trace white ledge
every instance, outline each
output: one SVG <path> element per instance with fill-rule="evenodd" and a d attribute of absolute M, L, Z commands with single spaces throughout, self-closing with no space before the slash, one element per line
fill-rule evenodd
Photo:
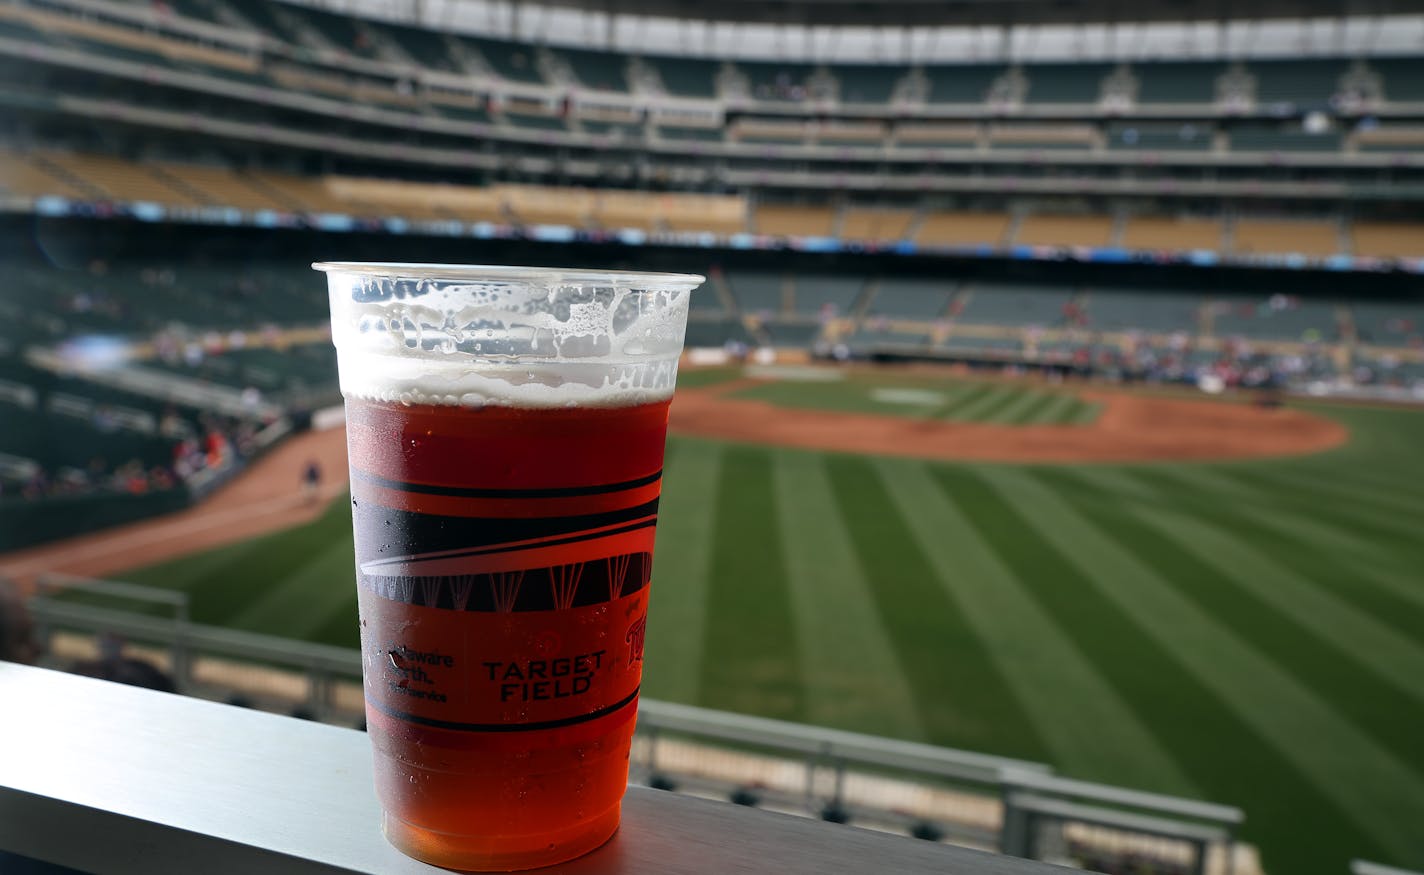
<path fill-rule="evenodd" d="M 53 863 L 100 873 L 202 872 L 206 875 L 233 873 L 437 873 L 443 871 L 402 856 L 381 837 L 367 739 L 361 732 L 0 662 L 0 700 L 6 707 L 0 726 L 0 849 Z M 608 845 L 577 861 L 540 872 L 603 875 L 769 872 L 804 875 L 838 872 L 955 873 L 959 875 L 1037 875 L 1064 870 L 1042 864 L 632 786 L 625 800 L 623 826 Z"/>

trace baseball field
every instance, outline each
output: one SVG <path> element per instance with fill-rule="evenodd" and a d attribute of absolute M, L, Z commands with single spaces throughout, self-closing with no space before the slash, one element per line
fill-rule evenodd
<path fill-rule="evenodd" d="M 1248 814 L 1244 837 L 1260 845 L 1269 873 L 1342 873 L 1352 856 L 1417 867 L 1424 861 L 1424 412 L 1298 404 L 1285 411 L 1248 411 L 1240 404 L 1195 402 L 1275 428 L 1289 454 L 1273 456 L 1223 425 L 1219 454 L 1168 452 L 1185 435 L 1160 408 L 1137 411 L 1060 388 L 885 375 L 830 381 L 749 381 L 735 373 L 689 374 L 686 419 L 675 419 L 665 467 L 644 694 L 664 699 L 1046 761 L 1068 775 L 1239 805 Z M 349 513 L 340 500 L 313 523 L 118 575 L 127 580 L 188 590 L 195 620 L 344 645 L 357 641 Z M 1130 464 L 1065 451 L 1135 417 L 1165 422 L 1160 443 L 1123 451 Z M 718 403 L 816 418 L 803 439 L 716 429 Z M 854 451 L 843 441 L 867 420 L 892 421 L 905 439 Z M 913 451 L 926 435 L 973 448 L 967 461 Z M 1004 459 L 1015 428 L 1024 435 L 1024 460 Z M 1292 446 L 1287 438 L 1314 428 L 1320 440 Z"/>

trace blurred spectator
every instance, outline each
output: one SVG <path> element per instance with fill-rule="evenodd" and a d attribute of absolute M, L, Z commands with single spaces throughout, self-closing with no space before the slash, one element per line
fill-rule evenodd
<path fill-rule="evenodd" d="M 39 654 L 33 635 L 33 626 L 28 610 L 15 585 L 6 580 L 0 579 L 0 661 L 32 664 Z"/>
<path fill-rule="evenodd" d="M 117 636 L 107 634 L 99 636 L 98 642 L 100 653 L 99 659 L 78 662 L 69 669 L 75 674 L 166 692 L 175 692 L 176 687 L 171 677 L 160 669 L 144 660 L 124 655 L 125 642 Z"/>

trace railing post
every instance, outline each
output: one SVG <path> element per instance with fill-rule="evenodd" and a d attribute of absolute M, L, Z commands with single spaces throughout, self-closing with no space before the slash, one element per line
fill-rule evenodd
<path fill-rule="evenodd" d="M 818 762 L 818 753 L 814 751 L 807 751 L 805 759 L 804 807 L 808 813 L 814 815 L 816 811 L 815 804 L 815 780 Z M 824 744 L 819 755 L 824 755 L 825 751 Z"/>
<path fill-rule="evenodd" d="M 175 683 L 179 691 L 186 692 L 195 686 L 192 670 L 191 645 L 189 639 L 190 620 L 187 594 L 183 594 L 181 600 L 176 604 L 174 637 L 172 647 L 172 671 Z"/>
<path fill-rule="evenodd" d="M 308 705 L 315 720 L 324 721 L 330 717 L 330 698 L 327 672 L 313 662 L 308 665 Z"/>
<path fill-rule="evenodd" d="M 1007 855 L 1025 858 L 1030 856 L 1030 812 L 1017 806 L 1014 802 L 1014 786 L 1006 782 L 1002 786 L 1002 803 L 1003 809 L 1000 833 L 1000 852 Z"/>

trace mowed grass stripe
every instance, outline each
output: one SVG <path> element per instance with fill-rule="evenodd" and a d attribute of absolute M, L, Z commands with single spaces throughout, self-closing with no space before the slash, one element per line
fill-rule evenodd
<path fill-rule="evenodd" d="M 734 445 L 724 450 L 716 497 L 711 585 L 706 598 L 707 614 L 701 664 L 701 703 L 709 707 L 790 720 L 805 720 L 804 691 L 773 478 L 772 450 Z"/>
<path fill-rule="evenodd" d="M 1201 500 L 1216 502 L 1222 512 L 1230 512 L 1235 520 L 1244 520 L 1247 529 L 1281 546 L 1275 553 L 1297 569 L 1312 568 L 1317 561 L 1340 572 L 1340 580 L 1364 583 L 1380 594 L 1372 598 L 1369 593 L 1355 602 L 1387 622 L 1393 622 L 1394 608 L 1377 604 L 1383 599 L 1394 605 L 1406 603 L 1415 611 L 1424 608 L 1424 582 L 1418 573 L 1419 564 L 1396 544 L 1382 543 L 1321 517 L 1319 509 L 1306 508 L 1273 493 L 1261 492 L 1227 476 L 1218 469 L 1195 466 L 1160 466 L 1147 469 L 1161 484 L 1161 490 L 1143 494 L 1151 501 L 1173 501 L 1184 495 L 1202 493 Z"/>
<path fill-rule="evenodd" d="M 358 648 L 360 646 L 357 596 L 354 587 L 348 593 L 345 599 L 331 608 L 323 622 L 308 633 L 307 640 L 342 647 Z"/>
<path fill-rule="evenodd" d="M 347 551 L 353 565 L 350 513 L 347 498 L 333 502 L 316 521 L 199 555 L 181 558 L 134 572 L 126 577 L 134 582 L 160 586 L 170 579 L 185 582 L 181 588 L 190 595 L 190 618 L 197 623 L 230 626 L 233 618 L 250 604 L 278 586 L 291 570 L 305 565 L 311 558 L 313 545 L 340 544 Z"/>
<path fill-rule="evenodd" d="M 1168 788 L 1173 792 L 1195 792 L 1193 785 L 1124 702 L 994 550 L 977 515 L 982 508 L 973 502 L 959 503 L 956 488 L 963 481 L 958 469 L 929 468 L 923 463 L 881 460 L 876 465 L 901 513 L 944 588 L 971 624 L 1052 752 L 1054 762 L 1075 776 L 1099 780 L 1116 779 L 1141 787 Z"/>
<path fill-rule="evenodd" d="M 721 444 L 675 438 L 669 440 L 660 502 L 647 631 L 647 650 L 642 686 L 646 696 L 688 703 L 699 702 L 701 670 L 718 488 L 721 478 Z"/>
<path fill-rule="evenodd" d="M 925 733 L 914 698 L 885 627 L 879 622 L 865 572 L 853 550 L 820 455 L 788 451 L 776 454 L 774 472 L 778 511 L 806 698 L 807 719 L 814 724 L 915 740 L 923 740 Z"/>
<path fill-rule="evenodd" d="M 938 580 L 938 573 L 920 547 L 885 483 L 867 459 L 834 455 L 825 461 L 836 501 L 868 582 L 881 623 L 887 630 L 920 709 L 928 738 L 935 743 L 1042 761 L 1050 751 L 965 616 Z"/>
<path fill-rule="evenodd" d="M 1103 571 L 1090 575 L 1126 607 L 1242 717 L 1317 785 L 1322 795 L 1332 796 L 1353 824 L 1400 860 L 1416 856 L 1417 814 L 1424 810 L 1424 783 L 1405 762 L 1382 747 L 1308 687 L 1240 637 L 1184 593 L 1202 584 L 1199 578 L 1184 578 L 1161 551 L 1151 529 L 1135 521 L 1134 510 L 1109 502 L 1083 501 L 1083 484 L 1066 469 L 1042 469 L 1037 475 L 1062 495 L 1073 495 L 1074 506 L 1098 531 L 1094 532 L 1059 518 L 1058 529 L 1039 528 L 1044 537 L 1059 538 L 1073 534 L 1074 552 L 1101 563 L 1109 557 L 1120 566 L 1116 573 Z M 1045 488 L 1033 501 L 1060 507 L 1062 500 Z M 1111 532 L 1115 541 L 1106 542 L 1099 532 Z M 1132 573 L 1122 573 L 1127 562 Z"/>
<path fill-rule="evenodd" d="M 1001 394 L 983 402 L 971 415 L 960 412 L 962 417 L 978 422 L 989 422 L 1003 410 L 1013 407 L 1022 401 L 1025 393 L 1021 389 L 1014 387 L 1003 389 Z"/>
<path fill-rule="evenodd" d="M 1261 492 L 1278 496 L 1278 500 L 1294 508 L 1386 545 L 1393 545 L 1424 560 L 1424 544 L 1419 543 L 1417 521 L 1409 516 L 1314 491 L 1302 482 L 1287 483 L 1264 477 L 1258 468 L 1234 467 L 1222 470 L 1223 474 Z"/>
<path fill-rule="evenodd" d="M 932 418 L 945 419 L 957 419 L 961 408 L 972 406 L 994 391 L 996 387 L 992 384 L 986 383 L 971 383 L 964 385 L 964 391 L 958 393 L 934 411 Z"/>
<path fill-rule="evenodd" d="M 1256 502 L 1226 501 L 1214 490 L 1183 482 L 1174 470 L 1143 470 L 1137 472 L 1139 478 L 1160 488 L 1160 498 L 1152 504 L 1157 507 L 1180 508 L 1215 522 L 1248 539 L 1260 550 L 1268 550 L 1272 559 L 1335 597 L 1335 605 L 1343 604 L 1349 612 L 1364 611 L 1378 623 L 1393 627 L 1389 634 L 1415 642 L 1424 626 L 1424 587 L 1419 586 L 1418 569 L 1383 569 L 1377 559 L 1389 551 L 1369 546 L 1331 527 Z M 1424 685 L 1424 668 L 1418 677 Z"/>
<path fill-rule="evenodd" d="M 1032 391 L 1021 391 L 1020 396 L 985 418 L 984 421 L 997 424 L 1012 424 L 1027 416 L 1031 415 L 1047 401 L 1048 397 L 1041 393 Z"/>
<path fill-rule="evenodd" d="M 1355 482 L 1348 471 L 1338 472 L 1328 470 L 1270 465 L 1253 469 L 1253 473 L 1267 481 L 1305 488 L 1320 494 L 1383 512 L 1409 515 L 1415 517 L 1424 515 L 1424 499 L 1413 498 L 1390 488 L 1381 488 L 1376 484 Z"/>
<path fill-rule="evenodd" d="M 1097 489 L 1114 494 L 1123 500 L 1135 499 L 1156 500 L 1160 497 L 1156 490 L 1131 476 L 1132 469 L 1119 466 L 1084 465 L 1078 468 L 1075 473 L 1093 484 Z"/>
<path fill-rule="evenodd" d="M 1364 518 L 1384 518 L 1386 528 L 1390 528 L 1399 518 L 1414 519 L 1424 513 L 1424 505 L 1400 501 L 1374 487 L 1350 485 L 1340 480 L 1340 475 L 1324 469 L 1313 474 L 1299 471 L 1284 471 L 1273 465 L 1262 465 L 1233 469 L 1234 473 L 1266 491 L 1288 491 L 1308 501 L 1331 505 L 1360 515 Z"/>
<path fill-rule="evenodd" d="M 1045 397 L 1042 404 L 1027 411 L 1014 420 L 1012 424 L 1025 425 L 1058 424 L 1067 420 L 1072 414 L 1079 403 L 1078 398 L 1066 393 L 1055 393 Z"/>
<path fill-rule="evenodd" d="M 979 421 L 996 410 L 1017 398 L 1020 394 L 1017 389 L 992 385 L 987 387 L 984 393 L 958 406 L 947 414 L 946 418 L 958 421 Z"/>
<path fill-rule="evenodd" d="M 1389 629 L 1380 640 L 1351 627 L 1350 612 L 1325 609 L 1278 568 L 1213 527 L 1183 513 L 1138 507 L 1135 515 L 1150 532 L 1134 529 L 1131 534 L 1137 544 L 1157 556 L 1165 577 L 1175 580 L 1180 589 L 1325 699 L 1344 716 L 1414 767 L 1424 766 L 1424 752 L 1418 744 L 1419 727 L 1424 726 L 1424 710 L 1419 691 L 1424 674 L 1411 675 L 1385 661 L 1391 650 Z M 1331 624 L 1356 635 L 1350 638 Z"/>
<path fill-rule="evenodd" d="M 936 403 L 925 406 L 918 411 L 919 418 L 938 419 L 943 417 L 946 411 L 951 410 L 966 400 L 976 396 L 984 387 L 980 384 L 970 383 L 946 383 L 938 384 L 916 385 L 912 387 L 895 387 L 899 388 L 912 388 L 941 393 L 942 399 Z"/>
<path fill-rule="evenodd" d="M 1209 800 L 1242 806 L 1248 813 L 1245 836 L 1262 841 L 1277 854 L 1265 857 L 1266 871 L 1297 872 L 1320 870 L 1322 853 L 1334 858 L 1376 846 L 1372 839 L 1348 821 L 1335 801 L 1281 752 L 1271 736 L 1236 708 L 1240 694 L 1221 690 L 1221 675 L 1237 669 L 1223 654 L 1196 649 L 1213 643 L 1209 621 L 1205 634 L 1193 616 L 1181 620 L 1171 612 L 1178 602 L 1153 570 L 1119 545 L 1111 530 L 1102 528 L 1075 507 L 1073 484 L 1054 484 L 1024 469 L 995 466 L 978 469 L 974 474 L 992 486 L 1010 515 L 984 508 L 1003 553 L 1023 580 L 1031 582 L 1043 604 L 1074 634 L 1100 671 L 1134 703 L 1150 729 L 1186 767 Z M 1175 632 L 1169 627 L 1186 622 L 1185 629 Z"/>
<path fill-rule="evenodd" d="M 1080 425 L 1092 424 L 1100 415 L 1102 404 L 1095 402 L 1080 401 L 1080 405 L 1072 414 L 1065 424 Z"/>
<path fill-rule="evenodd" d="M 338 542 L 312 554 L 307 561 L 295 567 L 231 618 L 229 623 L 232 627 L 302 639 L 307 638 L 310 632 L 324 624 L 328 615 L 344 601 L 350 589 L 354 587 L 353 555 L 349 544 Z"/>
<path fill-rule="evenodd" d="M 1137 518 L 1177 547 L 1172 570 L 1207 608 L 1205 595 L 1216 587 L 1221 602 L 1215 613 L 1326 699 L 1343 714 L 1393 748 L 1397 755 L 1420 762 L 1419 731 L 1424 725 L 1424 670 L 1418 670 L 1419 655 L 1413 643 L 1301 580 L 1219 529 L 1183 513 L 1138 507 Z M 1231 585 L 1239 590 L 1232 599 Z"/>
<path fill-rule="evenodd" d="M 1352 485 L 1419 501 L 1424 503 L 1424 487 L 1419 484 L 1424 478 L 1424 464 L 1415 464 L 1411 466 L 1390 466 L 1387 471 L 1381 472 L 1373 469 L 1365 470 L 1355 466 L 1333 471 L 1335 476 Z M 1321 473 L 1324 467 L 1318 462 L 1314 462 L 1310 468 L 1302 466 L 1300 470 L 1306 473 L 1312 472 Z"/>

